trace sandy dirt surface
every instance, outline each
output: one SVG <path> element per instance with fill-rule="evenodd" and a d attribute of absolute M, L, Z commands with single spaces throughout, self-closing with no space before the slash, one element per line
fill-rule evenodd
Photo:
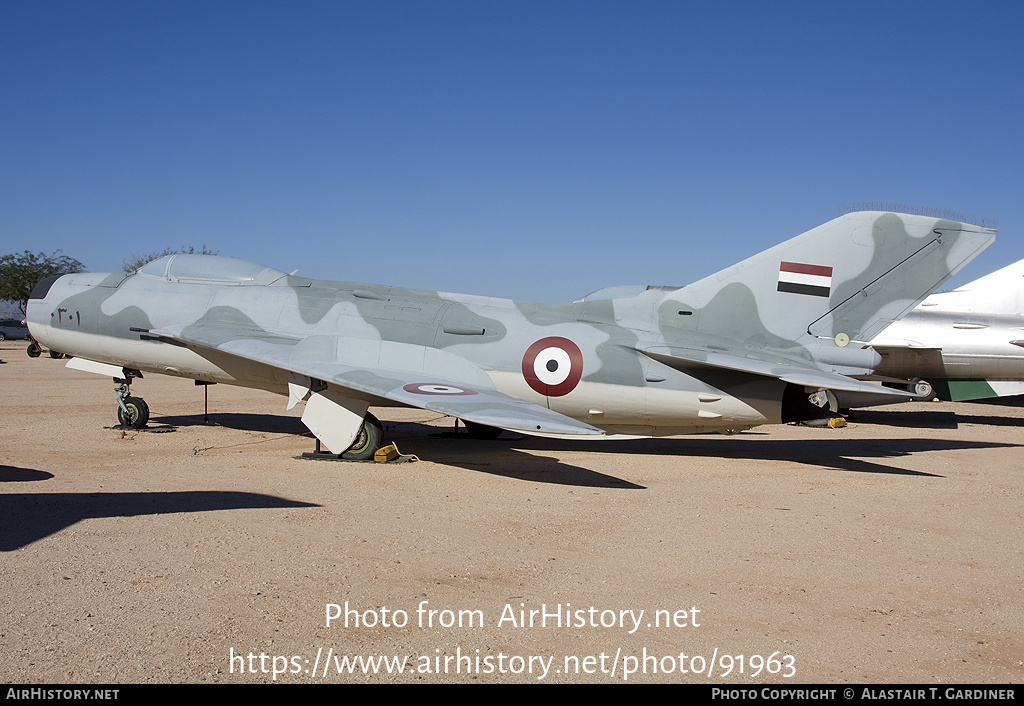
<path fill-rule="evenodd" d="M 705 435 L 669 439 L 578 443 L 517 437 L 486 441 L 444 437 L 454 420 L 418 410 L 376 409 L 390 439 L 420 462 L 387 465 L 300 460 L 315 444 L 283 397 L 220 385 L 209 388 L 211 425 L 203 425 L 203 389 L 183 380 L 152 375 L 132 386 L 152 407 L 151 425 L 173 428 L 162 433 L 116 430 L 113 384 L 106 378 L 66 369 L 62 360 L 27 358 L 23 342 L 0 343 L 0 540 L 3 675 L 9 682 L 576 682 L 667 681 L 736 686 L 803 682 L 1020 683 L 1024 674 L 1023 408 L 970 404 L 920 403 L 862 412 L 843 430 L 773 425 L 733 436 Z M 405 673 L 380 665 L 358 659 L 404 657 Z M 343 614 L 327 626 L 331 603 Z"/>

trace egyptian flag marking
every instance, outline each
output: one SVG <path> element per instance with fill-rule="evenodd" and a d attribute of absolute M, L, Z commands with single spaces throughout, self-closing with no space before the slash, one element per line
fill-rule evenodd
<path fill-rule="evenodd" d="M 830 297 L 830 292 L 833 267 L 789 262 L 781 262 L 779 274 L 777 291 L 825 297 Z"/>

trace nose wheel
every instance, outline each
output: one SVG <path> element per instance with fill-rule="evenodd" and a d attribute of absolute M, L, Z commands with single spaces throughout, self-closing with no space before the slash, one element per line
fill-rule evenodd
<path fill-rule="evenodd" d="M 142 398 L 131 396 L 130 391 L 131 377 L 125 379 L 115 378 L 115 389 L 118 407 L 117 416 L 119 426 L 126 428 L 141 429 L 147 425 L 150 413 L 147 403 Z"/>
<path fill-rule="evenodd" d="M 119 408 L 117 412 L 118 421 L 120 426 L 136 429 L 144 428 L 147 425 L 150 413 L 147 403 L 141 398 L 133 397 L 129 396 L 119 401 Z"/>

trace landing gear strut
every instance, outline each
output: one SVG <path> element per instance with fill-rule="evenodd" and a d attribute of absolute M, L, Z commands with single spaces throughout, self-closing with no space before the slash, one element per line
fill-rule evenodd
<path fill-rule="evenodd" d="M 119 426 L 136 429 L 142 429 L 147 425 L 150 414 L 148 406 L 142 398 L 130 396 L 130 385 L 133 377 L 142 377 L 141 373 L 125 369 L 126 378 L 114 378 L 118 408 L 117 415 Z"/>

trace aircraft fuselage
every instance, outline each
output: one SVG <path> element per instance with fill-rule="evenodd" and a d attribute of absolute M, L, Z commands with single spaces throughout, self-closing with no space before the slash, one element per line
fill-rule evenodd
<path fill-rule="evenodd" d="M 83 359 L 74 365 L 118 379 L 119 421 L 144 426 L 149 408 L 127 392 L 136 370 L 260 388 L 287 395 L 289 409 L 306 399 L 302 420 L 334 453 L 368 455 L 383 431 L 367 406 L 399 404 L 450 414 L 474 425 L 547 436 L 598 437 L 613 435 L 657 436 L 710 431 L 738 431 L 755 425 L 827 417 L 833 390 L 880 394 L 880 387 L 855 378 L 871 372 L 881 359 L 865 342 L 922 300 L 995 238 L 993 230 L 935 217 L 869 211 L 848 213 L 683 288 L 660 288 L 552 305 L 384 286 L 305 279 L 243 260 L 191 254 L 170 255 L 148 263 L 133 275 L 74 274 L 42 281 L 29 297 L 28 320 L 33 336 L 47 347 Z"/>
<path fill-rule="evenodd" d="M 34 338 L 50 348 L 79 357 L 131 369 L 263 389 L 287 396 L 289 372 L 209 348 L 188 347 L 151 332 L 184 324 L 224 324 L 293 341 L 323 335 L 347 340 L 346 361 L 379 367 L 383 341 L 388 364 L 416 368 L 419 360 L 395 361 L 394 354 L 418 356 L 427 348 L 448 352 L 484 369 L 498 391 L 541 405 L 614 434 L 649 436 L 739 429 L 783 421 L 782 400 L 786 383 L 726 370 L 703 371 L 699 378 L 637 352 L 636 340 L 665 334 L 617 325 L 612 301 L 546 305 L 370 285 L 310 280 L 282 275 L 266 284 L 174 281 L 145 275 L 68 274 L 51 283 L 43 298 L 30 300 L 28 319 Z M 365 398 L 371 405 L 390 406 L 393 400 L 345 391 L 346 395 Z"/>
<path fill-rule="evenodd" d="M 1024 315 L 1008 315 L 959 313 L 923 310 L 919 308 L 889 327 L 883 334 L 884 339 L 899 339 L 912 343 L 908 347 L 883 350 L 881 363 L 877 369 L 878 374 L 895 377 L 945 378 L 968 380 L 1024 380 Z"/>

